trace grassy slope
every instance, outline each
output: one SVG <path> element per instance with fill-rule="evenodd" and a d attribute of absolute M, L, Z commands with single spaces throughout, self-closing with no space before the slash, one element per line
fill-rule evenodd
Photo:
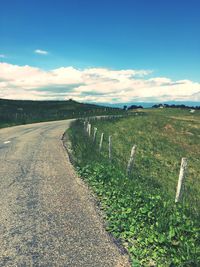
<path fill-rule="evenodd" d="M 99 132 L 105 132 L 104 148 L 100 156 L 97 147 L 84 135 L 81 123 L 76 123 L 71 130 L 71 138 L 77 165 L 81 174 L 90 184 L 98 195 L 105 210 L 108 222 L 108 229 L 125 244 L 130 253 L 135 267 L 137 261 L 139 266 L 198 266 L 199 262 L 199 229 L 200 190 L 199 186 L 200 180 L 199 166 L 200 162 L 200 147 L 199 143 L 200 135 L 199 111 L 192 115 L 187 111 L 174 109 L 155 110 L 146 110 L 132 117 L 111 121 L 96 121 L 91 124 L 97 127 Z M 179 205 L 174 205 L 175 190 L 179 171 L 181 157 L 187 157 L 189 161 L 188 172 L 185 187 L 184 201 Z M 124 174 L 131 147 L 134 143 L 138 145 L 133 174 L 129 178 Z M 113 160 L 112 165 L 108 164 L 108 158 L 107 143 L 108 135 L 112 135 L 113 145 Z M 97 139 L 99 143 L 99 134 Z"/>
<path fill-rule="evenodd" d="M 70 118 L 81 116 L 87 116 L 104 114 L 117 113 L 122 112 L 118 109 L 108 108 L 96 105 L 80 103 L 72 100 L 66 101 L 30 101 L 14 100 L 10 100 L 0 99 L 0 128 L 13 125 L 44 121 L 65 119 Z"/>
<path fill-rule="evenodd" d="M 200 198 L 200 189 L 198 186 L 200 183 L 200 172 L 199 168 L 200 164 L 200 111 L 193 115 L 190 115 L 188 111 L 174 110 L 166 110 L 162 111 L 158 110 L 146 110 L 143 116 L 136 116 L 118 121 L 113 123 L 95 123 L 96 127 L 107 135 L 112 135 L 114 153 L 116 154 L 115 158 L 120 158 L 120 161 L 126 165 L 129 157 L 131 146 L 136 143 L 137 147 L 137 154 L 135 162 L 135 170 L 142 178 L 154 180 L 169 194 L 173 197 L 175 193 L 181 158 L 186 156 L 188 159 L 188 172 L 187 185 L 186 189 L 192 188 L 192 193 L 191 198 L 194 194 L 198 198 Z M 200 199 L 198 199 L 199 205 L 200 207 Z"/>

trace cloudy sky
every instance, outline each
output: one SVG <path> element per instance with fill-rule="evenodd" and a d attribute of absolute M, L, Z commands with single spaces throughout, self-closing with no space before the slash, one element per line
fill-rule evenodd
<path fill-rule="evenodd" d="M 54 99 L 67 99 L 72 98 L 79 101 L 103 103 L 149 102 L 178 101 L 195 101 L 200 102 L 200 18 L 199 14 L 200 6 L 199 0 L 176 0 L 172 1 L 158 0 L 103 0 L 99 1 L 85 0 L 42 0 L 1 0 L 0 29 L 0 98 L 15 99 L 39 99 L 43 100 Z"/>

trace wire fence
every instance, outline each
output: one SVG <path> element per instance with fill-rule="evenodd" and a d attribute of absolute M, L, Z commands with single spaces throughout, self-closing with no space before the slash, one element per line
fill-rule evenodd
<path fill-rule="evenodd" d="M 93 150 L 96 154 L 96 160 L 107 162 L 115 166 L 131 179 L 134 179 L 135 176 L 139 175 L 140 171 L 138 166 L 135 166 L 135 159 L 137 156 L 137 144 L 133 144 L 128 150 L 121 152 L 115 149 L 115 144 L 111 134 L 110 136 L 107 132 L 100 132 L 95 125 L 95 121 L 117 121 L 125 116 L 118 115 L 120 116 L 110 116 L 95 118 L 88 118 L 84 120 L 79 119 L 82 124 L 83 129 L 86 140 L 91 146 Z M 193 194 L 193 190 L 190 183 L 187 182 L 186 176 L 188 172 L 188 162 L 187 158 L 182 158 L 180 163 L 179 174 L 177 171 L 177 185 L 174 186 L 176 189 L 174 193 L 174 203 L 181 203 L 188 207 L 188 204 L 195 204 L 189 208 L 190 212 L 196 214 L 198 211 L 198 206 L 199 204 L 197 198 Z M 156 181 L 152 180 L 147 182 L 150 182 L 152 187 L 156 187 Z M 143 177 L 140 178 L 143 179 Z"/>

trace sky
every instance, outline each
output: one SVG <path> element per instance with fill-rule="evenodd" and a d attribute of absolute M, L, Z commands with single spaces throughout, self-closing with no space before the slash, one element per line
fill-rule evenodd
<path fill-rule="evenodd" d="M 200 0 L 194 0 L 100 0 L 0 0 L 1 7 L 0 16 L 0 98 L 15 99 L 30 99 L 41 100 L 58 99 L 62 100 L 72 98 L 77 101 L 103 103 L 150 102 L 179 101 L 200 101 Z"/>

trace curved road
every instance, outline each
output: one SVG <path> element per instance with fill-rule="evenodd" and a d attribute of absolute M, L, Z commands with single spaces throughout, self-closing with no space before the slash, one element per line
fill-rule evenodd
<path fill-rule="evenodd" d="M 61 137 L 63 133 L 69 125 L 69 121 L 58 121 L 33 124 L 0 129 L 0 266 L 44 266 L 48 267 L 55 266 L 89 267 L 130 266 L 126 256 L 122 254 L 118 248 L 110 238 L 104 229 L 103 224 L 96 210 L 95 205 L 85 185 L 76 175 L 70 163 L 61 141 Z"/>

